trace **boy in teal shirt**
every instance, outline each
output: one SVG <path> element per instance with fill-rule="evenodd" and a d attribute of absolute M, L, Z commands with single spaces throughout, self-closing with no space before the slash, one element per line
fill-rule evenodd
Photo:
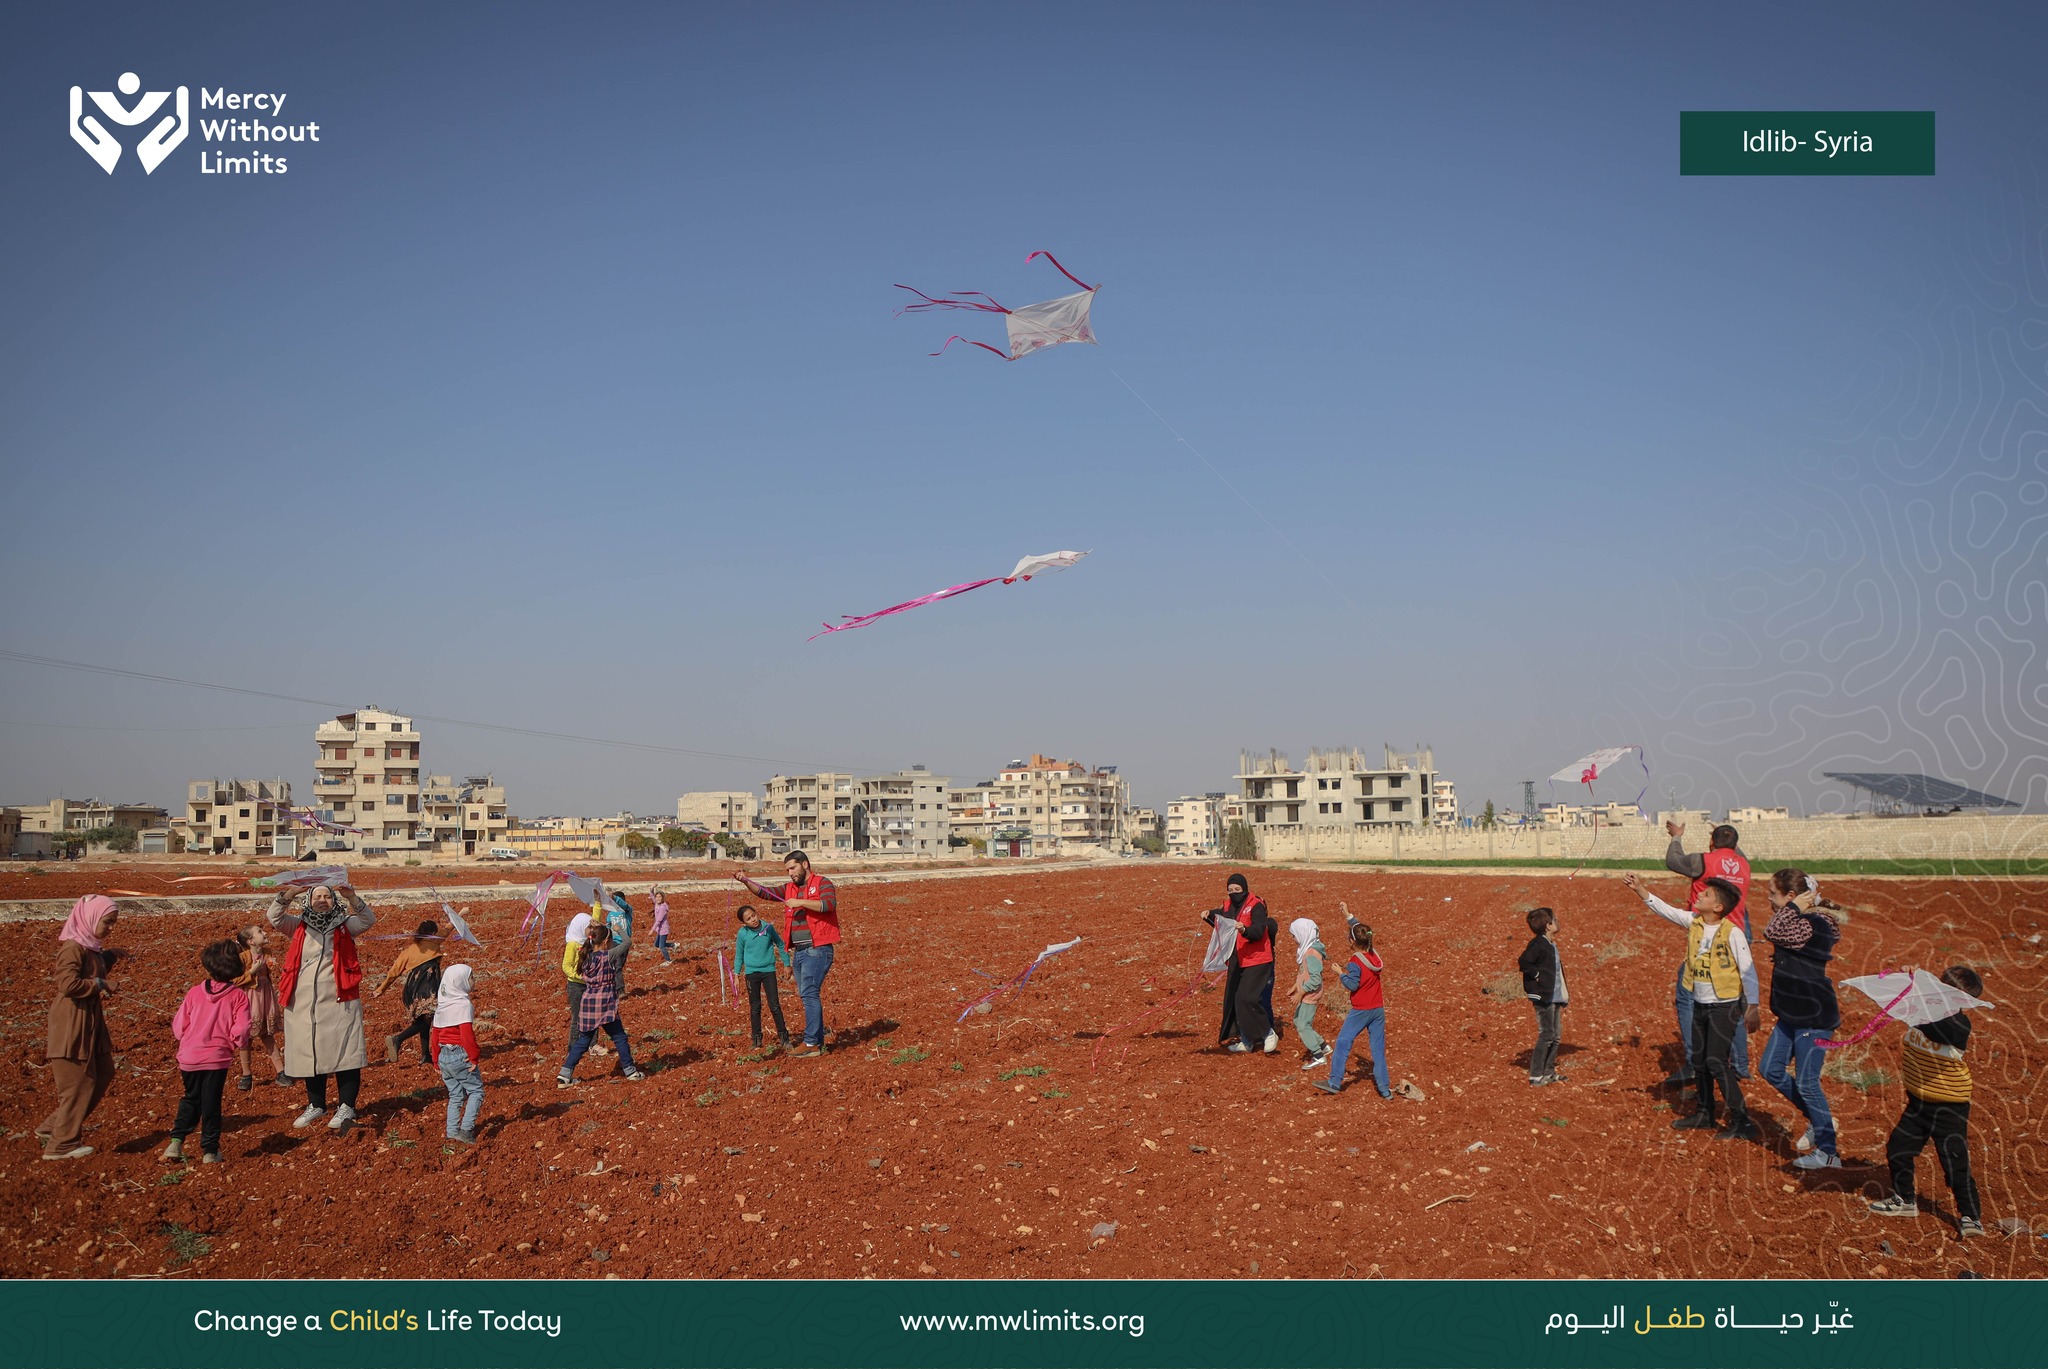
<path fill-rule="evenodd" d="M 741 906 L 735 915 L 741 925 L 736 937 L 733 961 L 735 973 L 744 977 L 748 996 L 752 1044 L 757 1050 L 763 1046 L 762 1001 L 764 994 L 776 1027 L 781 1048 L 787 1049 L 792 1043 L 779 1000 L 776 967 L 778 961 L 786 965 L 789 959 L 778 929 L 763 922 L 752 906 Z"/>

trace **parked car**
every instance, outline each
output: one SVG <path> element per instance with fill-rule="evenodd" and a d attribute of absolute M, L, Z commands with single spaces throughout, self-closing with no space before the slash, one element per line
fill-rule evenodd
<path fill-rule="evenodd" d="M 514 848 L 500 847 L 491 847 L 485 859 L 503 861 L 515 861 L 521 859 L 521 853 Z"/>

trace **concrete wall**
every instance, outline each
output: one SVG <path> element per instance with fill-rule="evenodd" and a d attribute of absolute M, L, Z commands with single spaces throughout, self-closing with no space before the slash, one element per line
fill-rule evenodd
<path fill-rule="evenodd" d="M 1756 864 L 1825 859 L 1980 859 L 2048 858 L 2048 815 L 1989 817 L 1956 815 L 1936 818 L 1853 819 L 1825 818 L 1763 822 L 1741 827 L 1741 849 Z M 1592 828 L 1404 831 L 1379 828 L 1364 830 L 1262 829 L 1259 834 L 1261 860 L 1522 859 L 1642 858 L 1661 860 L 1669 841 L 1660 826 L 1601 827 L 1596 846 Z M 1696 852 L 1706 845 L 1707 825 L 1688 828 L 1685 849 Z"/>

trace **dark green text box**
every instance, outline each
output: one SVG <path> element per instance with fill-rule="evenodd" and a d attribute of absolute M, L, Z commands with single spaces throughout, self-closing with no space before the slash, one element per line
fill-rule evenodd
<path fill-rule="evenodd" d="M 1836 175 L 1930 176 L 1935 174 L 1935 114 L 1931 111 L 1686 111 L 1680 113 L 1680 174 L 1689 176 Z"/>

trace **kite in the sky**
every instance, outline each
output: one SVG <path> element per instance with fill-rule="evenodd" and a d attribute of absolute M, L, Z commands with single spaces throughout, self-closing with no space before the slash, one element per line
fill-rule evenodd
<path fill-rule="evenodd" d="M 1824 1039 L 1816 1043 L 1823 1051 L 1858 1044 L 1876 1033 L 1889 1020 L 1898 1020 L 1910 1028 L 1919 1028 L 1966 1010 L 1992 1008 L 1994 1004 L 1980 1000 L 1921 968 L 1910 972 L 1896 971 L 1844 979 L 1843 985 L 1857 989 L 1882 1007 L 1874 1017 L 1853 1035 L 1841 1040 Z"/>
<path fill-rule="evenodd" d="M 1027 257 L 1027 264 L 1041 256 L 1082 289 L 1078 293 L 1013 309 L 1006 308 L 982 291 L 959 291 L 938 299 L 906 285 L 896 285 L 918 296 L 921 302 L 905 306 L 900 312 L 921 312 L 936 309 L 957 309 L 999 314 L 1005 317 L 1008 351 L 955 334 L 933 356 L 941 355 L 952 341 L 962 341 L 1010 361 L 1048 347 L 1069 342 L 1096 343 L 1089 316 L 1096 286 L 1090 286 L 1065 270 L 1049 252 L 1039 251 Z"/>
<path fill-rule="evenodd" d="M 924 606 L 998 582 L 1008 584 L 1021 580 L 1028 581 L 1035 575 L 1048 570 L 1065 570 L 1090 553 L 1075 551 L 1058 551 L 1040 555 L 1029 555 L 1020 560 L 1010 574 L 956 585 L 880 610 L 859 616 L 849 615 L 838 625 L 826 624 L 807 641 L 819 636 L 867 626 L 881 618 Z"/>
<path fill-rule="evenodd" d="M 1589 805 L 1597 799 L 1593 787 L 1596 781 L 1611 777 L 1612 768 L 1633 755 L 1641 770 L 1643 782 L 1632 802 L 1640 814 L 1642 798 L 1647 791 L 1650 777 L 1646 756 L 1641 746 L 1620 746 L 1597 750 L 1551 775 L 1548 782 L 1554 796 L 1556 783 L 1582 784 L 1586 787 Z M 1574 878 L 1597 845 L 1599 826 L 1597 818 L 1593 826 L 1593 839 L 1579 865 L 1568 878 Z"/>

